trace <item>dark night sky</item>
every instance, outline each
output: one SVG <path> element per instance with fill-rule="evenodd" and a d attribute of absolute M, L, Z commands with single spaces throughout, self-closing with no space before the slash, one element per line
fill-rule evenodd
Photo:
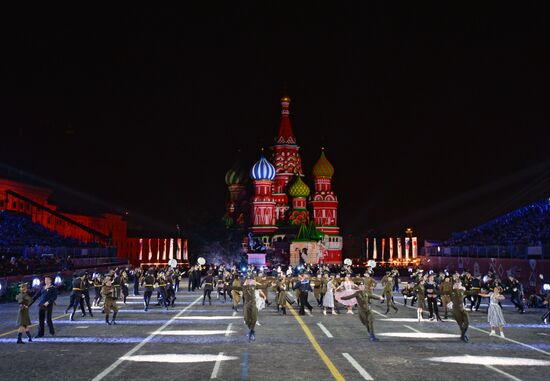
<path fill-rule="evenodd" d="M 51 9 L 37 14 L 3 12 L 0 115 L 0 162 L 12 166 L 171 226 L 203 216 L 222 217 L 227 193 L 223 177 L 241 147 L 247 163 L 252 164 L 262 146 L 271 145 L 279 122 L 279 100 L 285 80 L 292 100 L 291 115 L 308 179 L 323 144 L 336 170 L 335 188 L 340 200 L 340 222 L 345 234 L 394 234 L 410 224 L 421 238 L 446 238 L 453 231 L 470 227 L 521 204 L 550 194 L 549 104 L 550 70 L 546 13 L 539 3 L 527 1 L 508 9 L 503 6 L 482 8 L 418 8 L 418 3 L 399 6 L 334 2 L 335 8 L 314 8 L 294 2 L 248 7 L 230 1 L 224 7 L 204 9 L 151 9 L 78 13 Z"/>

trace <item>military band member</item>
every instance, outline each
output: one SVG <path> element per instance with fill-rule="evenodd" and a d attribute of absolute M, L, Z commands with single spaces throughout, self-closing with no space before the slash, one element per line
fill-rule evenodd
<path fill-rule="evenodd" d="M 85 303 L 89 312 L 91 318 L 92 317 L 93 317 L 90 301 L 89 288 L 93 287 L 93 283 L 90 279 L 89 275 L 87 272 L 83 274 L 82 281 L 82 290 L 83 300 L 81 300 L 81 304 Z"/>
<path fill-rule="evenodd" d="M 321 292 L 323 284 L 322 275 L 318 274 L 314 281 L 312 282 L 313 286 L 313 293 L 318 305 L 318 306 L 322 306 Z"/>
<path fill-rule="evenodd" d="M 84 285 L 83 276 L 79 276 L 79 274 L 75 273 L 73 278 L 72 285 L 72 290 L 70 296 L 70 303 L 65 312 L 68 313 L 71 308 L 73 309 L 70 315 L 70 320 L 73 321 L 77 306 L 80 306 L 82 313 L 83 318 L 86 315 L 83 304 L 83 297 L 84 299 L 83 291 Z"/>
<path fill-rule="evenodd" d="M 110 277 L 106 277 L 105 282 L 102 288 L 101 293 L 105 300 L 104 305 L 105 318 L 105 322 L 109 325 L 114 324 L 116 325 L 116 317 L 119 310 L 116 301 L 117 301 L 116 292 L 115 288 L 113 286 L 112 281 Z M 112 321 L 109 321 L 109 315 L 112 309 L 113 313 Z"/>
<path fill-rule="evenodd" d="M 126 300 L 129 294 L 129 290 L 128 285 L 129 280 L 128 275 L 126 271 L 123 271 L 120 278 L 120 286 L 124 304 L 126 304 Z"/>
<path fill-rule="evenodd" d="M 209 271 L 206 276 L 203 280 L 202 279 L 201 286 L 204 284 L 203 297 L 202 305 L 205 305 L 205 302 L 207 295 L 209 299 L 209 305 L 211 305 L 211 293 L 213 290 L 214 278 L 212 274 L 213 273 Z"/>
<path fill-rule="evenodd" d="M 95 292 L 95 296 L 93 302 L 93 306 L 98 307 L 99 307 L 101 300 L 102 300 L 101 291 L 103 280 L 101 274 L 97 273 L 95 273 L 92 280 Z"/>
<path fill-rule="evenodd" d="M 144 287 L 144 311 L 148 311 L 149 306 L 150 302 L 154 289 L 155 282 L 155 278 L 152 271 L 150 269 L 145 275 L 142 280 L 142 284 Z"/>
<path fill-rule="evenodd" d="M 158 291 L 159 300 L 158 301 L 158 305 L 162 304 L 167 310 L 170 303 L 167 297 L 167 289 L 166 276 L 165 274 L 162 270 L 158 275 L 156 283 L 158 287 L 157 291 Z"/>
<path fill-rule="evenodd" d="M 133 277 L 134 286 L 134 290 L 133 292 L 134 296 L 138 296 L 139 294 L 139 286 L 141 279 L 142 275 L 142 271 L 141 268 L 137 268 L 134 273 L 134 279 Z"/>
<path fill-rule="evenodd" d="M 286 315 L 287 300 L 288 284 L 286 277 L 282 272 L 281 275 L 279 279 L 276 284 L 277 298 L 277 310 L 281 310 L 283 315 Z"/>

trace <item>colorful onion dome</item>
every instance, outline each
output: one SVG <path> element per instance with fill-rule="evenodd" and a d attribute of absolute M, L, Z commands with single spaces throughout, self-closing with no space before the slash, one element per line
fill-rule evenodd
<path fill-rule="evenodd" d="M 326 157 L 323 148 L 321 155 L 319 159 L 315 165 L 313 170 L 313 174 L 314 178 L 326 178 L 331 179 L 334 174 L 334 168 L 331 164 Z"/>
<path fill-rule="evenodd" d="M 310 189 L 306 183 L 302 180 L 301 176 L 296 176 L 296 179 L 290 187 L 289 190 L 289 195 L 294 198 L 300 197 L 302 198 L 306 198 L 308 197 L 310 193 Z"/>
<path fill-rule="evenodd" d="M 246 175 L 246 171 L 241 165 L 240 161 L 236 161 L 234 165 L 226 172 L 225 179 L 226 185 L 240 185 L 245 184 L 247 179 Z"/>
<path fill-rule="evenodd" d="M 275 176 L 276 172 L 275 167 L 267 160 L 263 154 L 262 154 L 259 161 L 254 164 L 250 171 L 250 177 L 254 180 L 273 180 Z"/>

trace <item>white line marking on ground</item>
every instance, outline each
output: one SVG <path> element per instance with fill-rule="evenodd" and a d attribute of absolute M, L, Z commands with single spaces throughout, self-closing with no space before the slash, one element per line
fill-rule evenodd
<path fill-rule="evenodd" d="M 214 379 L 217 378 L 219 370 L 221 364 L 221 360 L 223 355 L 223 351 L 218 354 L 218 359 L 217 359 L 212 372 L 210 379 Z"/>
<path fill-rule="evenodd" d="M 95 377 L 91 381 L 99 381 L 101 380 L 115 369 L 127 358 L 131 356 L 140 349 L 148 342 L 152 339 L 160 332 L 170 324 L 194 305 L 202 299 L 202 297 L 198 297 L 189 305 L 182 310 L 176 315 L 169 320 L 157 330 L 150 335 L 121 357 Z"/>
<path fill-rule="evenodd" d="M 371 309 L 371 311 L 377 314 L 385 319 L 389 318 L 385 315 L 373 309 Z"/>
<path fill-rule="evenodd" d="M 404 327 L 405 327 L 412 330 L 413 331 L 417 333 L 424 333 L 408 325 L 404 325 Z"/>
<path fill-rule="evenodd" d="M 221 360 L 223 356 L 223 352 L 219 352 L 218 358 L 215 364 L 210 378 L 213 379 L 217 378 L 218 376 L 221 364 Z M 225 332 L 225 337 L 228 337 L 233 331 L 231 330 L 232 326 L 233 323 L 229 323 Z M 237 313 L 234 311 L 232 316 L 236 316 Z"/>
<path fill-rule="evenodd" d="M 74 328 L 81 329 L 86 329 L 90 327 L 88 326 L 77 326 Z"/>
<path fill-rule="evenodd" d="M 518 344 L 533 350 L 544 354 L 550 356 L 550 352 L 545 351 L 541 349 L 535 347 L 510 338 L 506 337 L 503 338 L 499 336 L 494 336 L 496 337 L 513 343 Z M 491 332 L 472 326 L 468 327 L 475 330 L 476 330 L 480 332 L 484 332 L 484 333 L 488 334 Z"/>
<path fill-rule="evenodd" d="M 502 375 L 507 377 L 512 380 L 517 381 L 522 381 L 522 380 L 512 375 L 497 368 L 491 365 L 484 365 L 485 367 L 494 371 Z"/>
<path fill-rule="evenodd" d="M 319 323 L 316 324 L 319 326 L 319 327 L 327 337 L 332 338 L 333 338 L 333 336 L 323 324 Z"/>
<path fill-rule="evenodd" d="M 342 353 L 343 355 L 365 380 L 374 380 L 370 374 L 350 355 L 347 353 Z"/>

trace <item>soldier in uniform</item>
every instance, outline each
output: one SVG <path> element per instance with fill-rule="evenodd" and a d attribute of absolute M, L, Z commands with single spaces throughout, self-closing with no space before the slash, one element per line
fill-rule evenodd
<path fill-rule="evenodd" d="M 250 342 L 255 340 L 255 328 L 258 316 L 258 309 L 257 309 L 255 293 L 256 289 L 265 289 L 270 285 L 266 284 L 262 285 L 256 283 L 253 274 L 250 274 L 245 281 L 243 286 L 237 287 L 233 287 L 233 289 L 238 291 L 242 291 L 245 302 L 244 309 L 244 321 L 247 326 L 249 330 L 247 335 Z"/>
<path fill-rule="evenodd" d="M 106 277 L 105 282 L 103 286 L 101 291 L 102 295 L 105 299 L 104 307 L 105 317 L 105 321 L 108 325 L 115 324 L 116 326 L 116 317 L 119 309 L 116 302 L 117 300 L 116 291 L 112 284 L 112 281 L 110 277 Z M 112 321 L 109 321 L 109 316 L 111 309 L 113 313 Z"/>
<path fill-rule="evenodd" d="M 323 280 L 322 279 L 322 275 L 319 273 L 313 283 L 313 293 L 319 307 L 322 305 L 321 294 Z"/>
<path fill-rule="evenodd" d="M 129 280 L 128 275 L 126 271 L 123 271 L 120 278 L 120 286 L 124 304 L 126 304 L 126 300 L 129 294 L 129 290 L 128 285 Z"/>
<path fill-rule="evenodd" d="M 241 288 L 241 284 L 240 279 L 237 273 L 234 273 L 234 277 L 232 282 L 231 285 L 231 293 L 233 304 L 233 308 L 237 313 L 238 311 L 238 306 L 240 302 L 241 298 L 241 295 L 239 289 Z"/>
<path fill-rule="evenodd" d="M 418 322 L 424 321 L 423 316 L 423 311 L 425 308 L 425 290 L 424 286 L 425 282 L 425 277 L 423 276 L 421 277 L 420 277 L 419 281 L 414 288 L 414 292 L 416 293 L 417 301 L 417 314 Z M 412 307 L 412 302 L 411 305 Z"/>
<path fill-rule="evenodd" d="M 167 277 L 166 278 L 166 289 L 165 287 L 167 301 L 169 306 L 174 306 L 175 301 L 176 297 L 175 295 L 174 276 L 173 272 L 169 272 Z"/>
<path fill-rule="evenodd" d="M 77 306 L 81 308 L 83 317 L 85 316 L 85 312 L 82 299 L 83 299 L 83 277 L 76 273 L 75 273 L 73 278 L 72 287 L 72 291 L 70 297 L 70 303 L 64 313 L 68 313 L 71 308 L 73 309 L 70 315 L 70 320 L 73 321 Z"/>
<path fill-rule="evenodd" d="M 95 273 L 92 280 L 95 292 L 95 296 L 93 302 L 93 306 L 98 307 L 99 307 L 100 303 L 102 299 L 101 293 L 102 283 L 103 281 L 100 273 Z"/>
<path fill-rule="evenodd" d="M 152 271 L 150 269 L 145 275 L 142 280 L 142 284 L 145 288 L 144 289 L 144 310 L 147 311 L 149 307 L 149 305 L 154 289 L 155 282 L 155 278 Z"/>
<path fill-rule="evenodd" d="M 366 327 L 369 334 L 369 340 L 374 342 L 375 341 L 380 341 L 374 336 L 373 320 L 374 322 L 373 314 L 369 306 L 369 300 L 375 298 L 381 300 L 383 300 L 382 296 L 375 295 L 370 293 L 366 289 L 357 291 L 353 294 L 341 297 L 342 300 L 356 299 L 359 312 L 359 317 L 362 324 Z M 393 287 L 392 282 L 389 282 L 389 287 Z"/>
<path fill-rule="evenodd" d="M 283 315 L 286 315 L 287 298 L 288 284 L 287 282 L 286 277 L 282 272 L 281 275 L 276 284 L 277 298 L 277 311 L 281 310 Z"/>
<path fill-rule="evenodd" d="M 382 283 L 384 288 L 383 287 L 384 299 L 386 300 L 387 308 L 385 314 L 388 314 L 390 310 L 390 306 L 394 309 L 397 314 L 398 310 L 398 309 L 395 305 L 392 294 L 392 290 L 394 285 L 394 273 L 391 273 L 387 275 L 386 281 Z"/>
<path fill-rule="evenodd" d="M 461 340 L 467 343 L 469 340 L 466 334 L 469 326 L 469 319 L 467 311 L 464 308 L 464 297 L 468 294 L 465 288 L 462 284 L 459 278 L 456 278 L 454 282 L 451 297 L 453 305 L 452 309 L 453 311 L 453 315 L 460 329 L 461 333 Z"/>
<path fill-rule="evenodd" d="M 139 294 L 139 286 L 142 274 L 141 268 L 137 268 L 134 272 L 134 276 L 133 280 L 134 284 L 134 290 L 133 292 L 134 296 L 138 296 Z"/>
<path fill-rule="evenodd" d="M 91 318 L 92 317 L 93 317 L 90 301 L 89 289 L 93 286 L 93 282 L 90 280 L 89 275 L 86 271 L 82 278 L 82 288 L 83 302 L 81 299 L 81 304 L 85 303 L 88 309 Z"/>
<path fill-rule="evenodd" d="M 18 335 L 17 344 L 24 344 L 22 337 L 23 331 L 28 338 L 28 342 L 32 342 L 32 337 L 28 327 L 32 324 L 30 319 L 29 312 L 29 308 L 33 301 L 32 297 L 28 293 L 28 287 L 27 283 L 22 283 L 20 286 L 20 293 L 16 296 L 16 300 L 19 305 L 18 318 L 17 316 Z"/>
<path fill-rule="evenodd" d="M 157 278 L 158 290 L 157 288 L 159 299 L 159 306 L 161 302 L 167 310 L 170 303 L 167 297 L 167 286 L 165 273 L 162 271 L 158 274 Z"/>
<path fill-rule="evenodd" d="M 220 299 L 220 295 L 224 296 L 223 297 L 223 303 L 225 303 L 227 298 L 226 289 L 225 276 L 223 272 L 221 274 L 220 272 L 216 278 L 217 299 Z"/>
<path fill-rule="evenodd" d="M 201 283 L 201 287 L 204 283 L 203 298 L 202 305 L 205 305 L 206 296 L 208 296 L 209 300 L 209 305 L 211 305 L 211 293 L 213 289 L 214 279 L 212 272 L 209 271 L 206 276 Z"/>
<path fill-rule="evenodd" d="M 444 279 L 440 286 L 440 291 L 442 304 L 444 309 L 444 319 L 448 319 L 448 305 L 451 301 L 452 285 L 450 276 L 446 275 Z"/>

